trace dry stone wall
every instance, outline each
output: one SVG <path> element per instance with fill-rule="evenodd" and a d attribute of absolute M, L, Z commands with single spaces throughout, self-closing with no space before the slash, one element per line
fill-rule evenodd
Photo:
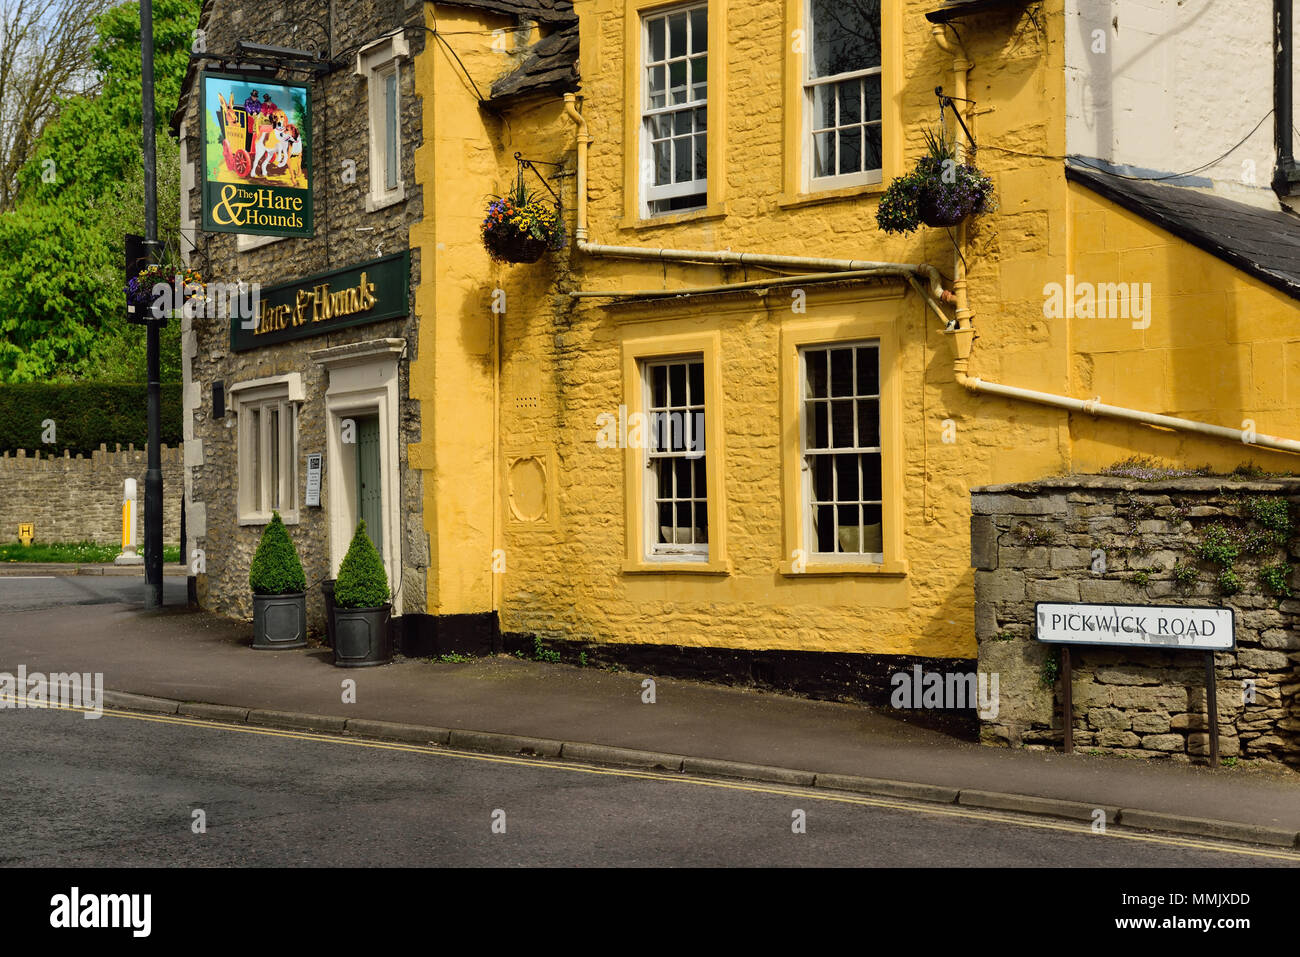
<path fill-rule="evenodd" d="M 1165 606 L 1194 605 L 1232 608 L 1237 648 L 1214 654 L 1221 756 L 1300 764 L 1300 602 L 1291 595 L 1300 588 L 1295 562 L 1300 559 L 1300 480 L 1187 477 L 1147 482 L 1107 476 L 1077 476 L 973 489 L 971 529 L 980 671 L 999 673 L 1001 700 L 997 716 L 982 725 L 984 743 L 1031 748 L 1059 747 L 1063 737 L 1058 647 L 1038 642 L 1035 630 L 1036 602 L 1076 602 Z M 1072 645 L 1073 736 L 1076 749 L 1185 761 L 1203 759 L 1209 750 L 1204 652 Z"/>
<path fill-rule="evenodd" d="M 87 458 L 80 454 L 57 456 L 22 450 L 0 456 L 0 541 L 16 541 L 19 523 L 33 522 L 36 542 L 69 543 L 88 541 L 100 544 L 118 543 L 121 539 L 122 505 L 125 479 L 136 478 L 140 515 L 136 538 L 143 549 L 143 500 L 147 452 L 133 448 L 108 450 L 103 444 Z M 183 447 L 170 448 L 164 444 L 161 449 L 164 495 L 164 545 L 179 543 L 182 482 Z"/>

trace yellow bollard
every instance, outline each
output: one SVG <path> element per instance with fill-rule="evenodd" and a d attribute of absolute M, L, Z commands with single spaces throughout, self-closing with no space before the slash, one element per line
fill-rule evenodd
<path fill-rule="evenodd" d="M 18 537 L 21 543 L 25 547 L 30 547 L 34 538 L 34 523 L 20 523 L 18 527 Z"/>
<path fill-rule="evenodd" d="M 143 556 L 137 554 L 136 524 L 137 506 L 137 481 L 133 478 L 127 478 L 125 482 L 123 506 L 122 551 L 114 560 L 115 565 L 130 565 L 143 564 Z"/>

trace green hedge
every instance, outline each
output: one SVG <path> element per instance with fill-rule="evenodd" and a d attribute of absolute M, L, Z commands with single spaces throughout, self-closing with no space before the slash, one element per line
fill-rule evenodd
<path fill-rule="evenodd" d="M 29 383 L 0 385 L 0 452 L 22 449 L 62 454 L 66 448 L 73 454 L 95 452 L 103 442 L 111 452 L 117 442 L 125 449 L 133 442 L 138 450 L 145 448 L 147 440 L 147 386 L 143 384 L 68 383 L 64 384 Z M 172 447 L 182 441 L 182 387 L 180 383 L 164 383 L 161 387 L 161 441 Z M 46 418 L 55 421 L 55 443 L 42 443 Z"/>

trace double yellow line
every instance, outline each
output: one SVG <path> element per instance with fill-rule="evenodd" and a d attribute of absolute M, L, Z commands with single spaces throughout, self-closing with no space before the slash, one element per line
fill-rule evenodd
<path fill-rule="evenodd" d="M 1300 864 L 1300 853 L 1279 849 L 1267 849 L 1209 841 L 1191 837 L 1167 836 L 1120 829 L 1093 832 L 1090 823 L 1035 819 L 1026 816 L 825 790 L 687 776 L 682 774 L 644 770 L 601 767 L 571 762 L 459 751 L 441 747 L 388 742 L 329 734 L 248 726 L 182 716 L 151 714 L 104 708 L 103 715 L 143 721 L 348 746 L 575 773 L 628 778 L 763 794 L 797 797 L 801 799 L 869 807 L 1131 841 Z M 85 711 L 90 709 L 49 704 L 58 710 Z M 13 696 L 0 695 L 0 701 L 15 702 Z"/>

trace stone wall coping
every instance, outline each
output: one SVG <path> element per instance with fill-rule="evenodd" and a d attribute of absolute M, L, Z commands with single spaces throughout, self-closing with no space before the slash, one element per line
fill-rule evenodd
<path fill-rule="evenodd" d="M 120 448 L 109 452 L 102 442 L 99 449 L 86 456 L 82 452 L 73 457 L 67 448 L 61 452 L 33 450 L 29 456 L 28 450 L 22 449 L 0 452 L 0 471 L 33 471 L 37 470 L 94 471 L 143 468 L 147 463 L 147 448 L 136 449 L 132 443 L 126 451 Z M 172 446 L 162 442 L 160 459 L 163 466 L 180 465 L 183 461 L 183 443 Z"/>
<path fill-rule="evenodd" d="M 1151 481 L 1141 481 L 1127 477 L 1090 474 L 1077 474 L 1048 477 L 1026 482 L 982 486 L 971 489 L 970 495 L 1017 494 L 1031 495 L 1050 490 L 1067 490 L 1090 489 L 1156 493 L 1176 491 L 1195 492 L 1213 492 L 1225 490 L 1252 492 L 1279 492 L 1300 494 L 1300 476 L 1292 477 L 1280 476 L 1268 479 L 1239 479 L 1228 475 L 1184 477 Z"/>

